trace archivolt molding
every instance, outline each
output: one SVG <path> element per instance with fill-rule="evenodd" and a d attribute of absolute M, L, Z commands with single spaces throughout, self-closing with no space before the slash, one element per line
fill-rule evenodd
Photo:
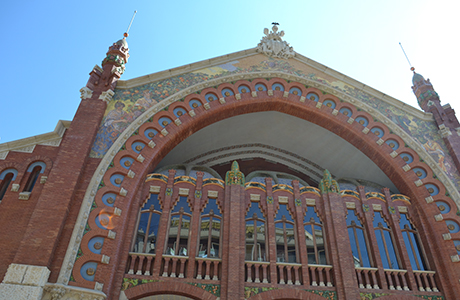
<path fill-rule="evenodd" d="M 333 95 L 346 102 L 368 113 L 375 119 L 383 123 L 398 136 L 424 160 L 444 185 L 458 207 L 460 202 L 460 195 L 451 181 L 432 158 L 421 145 L 394 123 L 378 111 L 357 99 L 326 85 L 298 76 L 292 74 L 281 72 L 271 72 L 259 72 L 244 74 L 237 74 L 210 80 L 186 88 L 172 95 L 149 109 L 136 119 L 119 137 L 104 156 L 94 174 L 85 194 L 82 204 L 62 266 L 57 283 L 68 284 L 75 260 L 82 238 L 84 231 L 98 187 L 110 164 L 113 160 L 115 156 L 125 143 L 139 128 L 143 124 L 156 114 L 166 108 L 173 103 L 178 101 L 190 94 L 195 93 L 206 88 L 214 87 L 224 83 L 229 83 L 241 80 L 249 80 L 259 78 L 280 78 L 285 80 L 298 82 L 309 87 L 313 87 Z M 96 286 L 100 283 L 95 282 Z"/>

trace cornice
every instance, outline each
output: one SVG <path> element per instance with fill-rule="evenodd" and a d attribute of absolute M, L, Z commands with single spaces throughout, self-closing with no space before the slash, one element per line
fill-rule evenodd
<path fill-rule="evenodd" d="M 9 151 L 24 152 L 31 153 L 37 144 L 38 145 L 54 146 L 56 147 L 60 145 L 60 142 L 66 130 L 70 127 L 71 121 L 59 120 L 53 132 L 46 133 L 18 140 L 0 144 L 0 159 L 5 159 L 7 154 Z"/>

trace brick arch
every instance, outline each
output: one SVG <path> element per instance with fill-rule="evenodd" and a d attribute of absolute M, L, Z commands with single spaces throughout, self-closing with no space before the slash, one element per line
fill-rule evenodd
<path fill-rule="evenodd" d="M 196 287 L 192 285 L 179 282 L 154 282 L 140 285 L 128 289 L 124 291 L 126 296 L 130 300 L 134 300 L 153 295 L 170 294 L 185 296 L 195 300 L 217 300 L 218 297 L 208 292 L 203 289 Z"/>
<path fill-rule="evenodd" d="M 324 300 L 325 298 L 316 294 L 302 290 L 296 289 L 275 289 L 277 290 L 272 290 L 265 292 L 260 293 L 247 299 L 249 300 L 298 300 Z"/>
<path fill-rule="evenodd" d="M 133 233 L 121 230 L 134 221 L 127 218 L 131 209 L 138 206 L 140 199 L 135 197 L 136 193 L 142 186 L 144 177 L 177 145 L 195 132 L 220 120 L 243 114 L 268 111 L 276 111 L 308 121 L 320 126 L 332 132 L 346 140 L 374 161 L 379 166 L 404 194 L 408 195 L 413 199 L 418 199 L 418 205 L 426 207 L 427 203 L 422 200 L 430 195 L 423 186 L 418 187 L 413 183 L 418 179 L 415 174 L 402 170 L 405 163 L 399 155 L 395 157 L 389 155 L 394 151 L 386 143 L 379 144 L 377 136 L 364 133 L 364 127 L 356 122 L 349 122 L 349 118 L 339 113 L 334 114 L 333 109 L 325 106 L 318 107 L 317 102 L 310 100 L 300 101 L 298 96 L 291 94 L 286 95 L 281 91 L 273 91 L 272 96 L 266 91 L 262 92 L 241 94 L 239 100 L 235 95 L 224 98 L 225 102 L 217 101 L 210 102 L 208 108 L 201 106 L 194 110 L 194 115 L 186 114 L 180 117 L 181 124 L 171 123 L 166 126 L 166 134 L 159 133 L 151 139 L 147 138 L 139 128 L 146 128 L 148 121 L 146 117 L 150 117 L 155 112 L 152 123 L 168 112 L 155 110 L 148 111 L 150 115 L 143 116 L 124 133 L 120 137 L 108 152 L 94 176 L 93 181 L 101 173 L 107 186 L 98 191 L 94 185 L 89 187 L 85 196 L 88 200 L 87 207 L 97 194 L 108 192 L 120 193 L 120 187 L 113 186 L 106 179 L 116 172 L 127 176 L 128 170 L 116 164 L 107 169 L 116 152 L 124 145 L 129 145 L 135 140 L 143 141 L 147 145 L 140 153 L 141 158 L 129 146 L 119 152 L 137 158 L 130 169 L 135 174 L 133 178 L 125 177 L 121 186 L 127 193 L 119 207 L 123 212 L 122 216 L 116 218 L 114 231 L 117 231 L 117 236 L 108 250 L 103 249 L 103 255 L 120 258 L 127 252 L 127 245 L 123 244 Z M 122 279 L 107 274 L 121 274 L 123 266 L 118 265 L 118 260 L 111 260 L 110 264 L 98 266 L 95 282 L 111 282 Z M 434 214 L 432 209 L 428 212 L 422 211 L 423 218 L 429 222 Z M 76 285 L 94 288 L 94 282 L 83 282 L 78 281 Z M 370 123 L 373 124 L 373 116 L 361 110 L 360 115 L 366 116 Z M 403 152 L 404 141 L 398 136 L 394 136 L 402 148 L 396 152 Z M 262 78 L 245 84 L 251 87 L 256 83 L 263 83 Z M 441 223 L 431 222 L 435 230 L 440 231 Z M 68 252 L 74 250 L 79 242 L 69 246 Z M 83 255 L 80 260 L 86 261 L 90 258 Z M 388 127 L 382 123 L 378 123 L 382 127 Z M 95 232 L 87 232 L 91 237 Z M 77 234 L 75 240 L 81 240 Z M 212 91 L 212 87 L 205 90 Z M 414 159 L 419 157 L 415 154 Z M 440 237 L 437 241 L 442 242 Z"/>

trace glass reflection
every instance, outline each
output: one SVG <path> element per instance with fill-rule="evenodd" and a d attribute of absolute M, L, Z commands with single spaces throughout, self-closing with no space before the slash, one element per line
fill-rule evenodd
<path fill-rule="evenodd" d="M 318 264 L 327 265 L 327 258 L 325 245 L 325 241 L 322 223 L 314 207 L 308 205 L 304 220 L 304 224 L 303 222 L 305 232 L 307 253 L 308 257 L 308 264 Z"/>
<path fill-rule="evenodd" d="M 420 243 L 417 230 L 415 228 L 408 218 L 406 214 L 400 214 L 401 217 L 400 222 L 400 226 L 408 255 L 410 260 L 411 265 L 414 270 L 427 270 L 427 267 L 425 259 L 421 251 L 421 243 Z"/>
<path fill-rule="evenodd" d="M 364 229 L 361 222 L 356 215 L 354 210 L 347 210 L 347 227 L 354 261 L 355 267 L 371 267 L 370 262 L 368 251 L 367 243 L 366 239 L 364 235 Z"/>
<path fill-rule="evenodd" d="M 203 211 L 201 218 L 201 222 L 199 238 L 199 242 L 198 257 L 219 257 L 220 246 L 221 226 L 222 215 L 217 203 L 216 199 L 210 199 L 207 205 Z"/>
<path fill-rule="evenodd" d="M 135 243 L 133 248 L 133 252 L 144 253 L 155 253 L 156 235 L 157 237 L 159 223 L 162 212 L 161 206 L 158 200 L 158 194 L 151 194 L 149 200 L 145 203 L 141 209 L 140 213 L 140 217 Z"/>
<path fill-rule="evenodd" d="M 257 203 L 251 202 L 249 212 L 248 210 L 246 221 L 245 233 L 246 239 L 246 251 L 245 260 L 254 261 L 267 261 L 266 248 L 265 219 Z"/>
<path fill-rule="evenodd" d="M 374 230 L 377 241 L 382 262 L 384 269 L 399 269 L 399 265 L 394 246 L 391 230 L 388 225 L 386 221 L 382 216 L 380 212 L 374 212 L 374 218 L 373 222 Z"/>
<path fill-rule="evenodd" d="M 294 227 L 294 221 L 288 210 L 287 205 L 281 204 L 275 218 L 275 232 L 276 250 L 277 256 L 276 258 L 278 262 L 285 262 L 296 263 L 296 241 Z"/>
<path fill-rule="evenodd" d="M 174 207 L 171 213 L 170 225 L 169 230 L 167 241 L 167 245 L 166 254 L 173 255 L 188 256 L 188 240 L 190 228 L 191 213 L 189 205 L 186 197 L 180 197 L 179 200 Z"/>

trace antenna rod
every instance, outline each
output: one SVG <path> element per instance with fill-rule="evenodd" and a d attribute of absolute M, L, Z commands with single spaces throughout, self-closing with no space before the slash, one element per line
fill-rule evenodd
<path fill-rule="evenodd" d="M 411 71 L 413 67 L 412 66 L 407 56 L 401 43 L 399 41 L 399 44 L 408 62 L 411 68 Z"/>
<path fill-rule="evenodd" d="M 133 14 L 132 18 L 128 27 L 126 31 L 126 33 L 127 35 L 129 31 L 135 16 L 137 12 L 137 10 L 135 10 Z"/>

